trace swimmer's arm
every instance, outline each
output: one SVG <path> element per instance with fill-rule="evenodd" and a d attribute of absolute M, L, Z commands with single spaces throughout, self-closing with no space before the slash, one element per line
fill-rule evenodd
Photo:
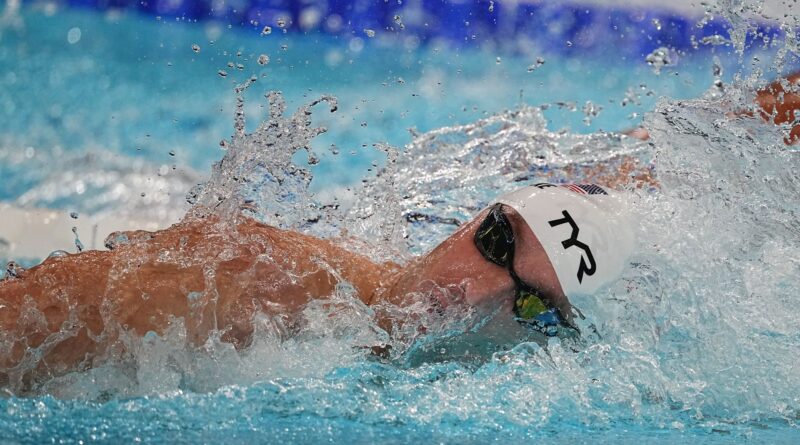
<path fill-rule="evenodd" d="M 759 113 L 763 120 L 778 125 L 794 122 L 795 118 L 795 111 L 800 110 L 800 85 L 800 72 L 796 72 L 782 79 L 773 82 L 766 87 L 758 91 L 756 95 L 755 104 L 760 108 Z M 649 132 L 646 128 L 640 127 L 623 132 L 625 135 L 642 140 L 648 140 L 650 136 Z M 796 143 L 800 138 L 800 123 L 792 126 L 788 137 L 783 140 L 788 145 Z M 736 113 L 732 113 L 731 116 L 753 116 L 752 112 L 743 110 Z M 786 82 L 790 87 L 788 91 L 783 87 Z"/>
<path fill-rule="evenodd" d="M 796 72 L 784 78 L 771 83 L 765 88 L 757 92 L 755 103 L 761 108 L 760 115 L 766 121 L 779 125 L 789 123 L 793 123 L 795 119 L 795 111 L 800 110 L 800 86 L 797 85 L 800 80 L 800 72 Z M 791 129 L 789 136 L 783 140 L 788 145 L 795 143 L 800 139 L 800 125 L 794 124 Z M 788 86 L 787 90 L 784 85 Z"/>
<path fill-rule="evenodd" d="M 294 232 L 282 231 L 246 219 L 233 226 L 221 226 L 209 221 L 179 224 L 163 231 L 129 233 L 127 238 L 140 240 L 105 252 L 92 251 L 51 259 L 0 283 L 0 381 L 8 369 L 18 365 L 36 348 L 41 348 L 43 357 L 33 374 L 61 374 L 71 369 L 92 366 L 95 359 L 114 347 L 119 347 L 118 336 L 122 330 L 142 336 L 151 331 L 161 336 L 178 319 L 184 323 L 189 343 L 203 344 L 210 331 L 219 330 L 224 340 L 244 347 L 253 331 L 252 320 L 255 312 L 283 311 L 290 312 L 299 308 L 313 298 L 326 298 L 332 295 L 339 279 L 350 281 L 365 302 L 399 268 L 393 264 L 377 265 L 365 257 L 352 254 L 329 242 Z"/>

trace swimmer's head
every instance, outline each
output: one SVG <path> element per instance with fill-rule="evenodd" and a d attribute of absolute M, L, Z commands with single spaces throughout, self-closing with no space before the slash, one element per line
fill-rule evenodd
<path fill-rule="evenodd" d="M 552 333 L 555 326 L 571 320 L 572 313 L 568 297 L 580 294 L 590 294 L 617 277 L 622 270 L 633 247 L 633 238 L 620 195 L 595 185 L 568 185 L 537 184 L 501 196 L 482 216 L 482 220 L 474 235 L 475 248 L 488 261 L 507 270 L 515 286 L 513 310 L 517 320 Z"/>
<path fill-rule="evenodd" d="M 561 290 L 568 296 L 580 294 L 591 294 L 618 277 L 627 264 L 627 260 L 634 247 L 634 240 L 624 196 L 596 185 L 580 185 L 570 184 L 558 185 L 543 183 L 523 188 L 499 197 L 496 201 L 514 209 L 522 218 L 540 243 L 557 275 Z"/>
<path fill-rule="evenodd" d="M 534 321 L 538 316 L 543 324 L 551 324 L 553 315 L 557 315 L 568 324 L 573 319 L 569 296 L 592 293 L 620 273 L 634 244 L 622 207 L 621 196 L 596 186 L 553 186 L 549 184 L 539 184 L 502 195 L 470 222 L 461 226 L 459 230 L 422 259 L 397 287 L 434 298 L 436 306 L 446 306 L 460 301 L 476 307 L 487 307 L 491 312 L 500 308 L 514 314 L 519 321 Z"/>

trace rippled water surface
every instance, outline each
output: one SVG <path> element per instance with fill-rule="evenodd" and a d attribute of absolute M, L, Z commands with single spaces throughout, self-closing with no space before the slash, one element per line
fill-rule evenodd
<path fill-rule="evenodd" d="M 454 312 L 432 317 L 425 307 L 365 307 L 345 285 L 327 300 L 304 308 L 305 329 L 288 339 L 273 318 L 259 319 L 253 346 L 241 351 L 212 338 L 203 348 L 188 347 L 180 320 L 163 336 L 125 337 L 130 355 L 91 370 L 53 379 L 29 392 L 10 393 L 0 400 L 0 439 L 10 442 L 275 442 L 471 442 L 544 440 L 571 443 L 796 443 L 800 438 L 799 304 L 800 274 L 800 152 L 783 144 L 783 130 L 750 118 L 725 115 L 748 107 L 761 80 L 752 65 L 723 47 L 718 52 L 724 87 L 715 87 L 712 54 L 687 55 L 681 65 L 654 74 L 645 60 L 601 65 L 602 56 L 577 60 L 551 58 L 530 74 L 530 55 L 497 55 L 476 50 L 413 48 L 398 56 L 391 45 L 343 46 L 327 37 L 290 35 L 266 42 L 204 24 L 175 24 L 81 12 L 59 12 L 51 17 L 28 10 L 23 30 L 3 29 L 0 51 L 3 115 L 0 125 L 0 200 L 88 212 L 182 212 L 191 204 L 221 204 L 213 211 L 230 215 L 244 200 L 253 205 L 249 214 L 272 224 L 325 236 L 350 235 L 350 246 L 376 258 L 403 261 L 434 246 L 498 194 L 530 182 L 580 180 L 592 175 L 584 166 L 613 170 L 628 158 L 655 168 L 660 188 L 629 189 L 640 245 L 622 279 L 598 294 L 573 301 L 599 333 L 576 350 L 552 339 L 546 349 L 524 337 L 491 346 L 480 339 L 493 322 Z M 388 335 L 373 322 L 375 311 L 394 312 L 419 323 Z M 638 124 L 642 121 L 653 137 L 646 143 L 611 132 Z M 377 358 L 362 346 L 388 341 L 394 348 L 390 358 Z M 748 51 L 772 62 L 779 48 Z M 70 28 L 81 27 L 80 42 L 67 41 Z M 101 31 L 129 44 L 123 50 L 115 39 L 93 39 Z M 235 95 L 233 88 L 252 76 L 257 80 Z M 255 62 L 262 52 L 271 56 L 266 67 Z M 603 106 L 595 118 L 586 100 Z M 130 38 L 136 25 L 151 30 Z"/>

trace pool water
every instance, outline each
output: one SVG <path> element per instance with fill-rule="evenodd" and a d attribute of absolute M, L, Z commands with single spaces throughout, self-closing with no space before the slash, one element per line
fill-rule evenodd
<path fill-rule="evenodd" d="M 724 79 L 731 79 L 737 62 L 730 47 L 706 47 L 700 54 L 681 57 L 675 65 L 657 76 L 646 62 L 614 53 L 614 48 L 564 59 L 546 48 L 529 48 L 527 54 L 454 47 L 444 41 L 423 46 L 363 35 L 348 38 L 323 34 L 274 33 L 266 36 L 214 22 L 193 23 L 128 14 L 65 10 L 49 15 L 42 10 L 23 10 L 23 28 L 3 30 L 0 51 L 3 75 L 0 79 L 0 127 L 4 145 L 0 194 L 1 200 L 14 200 L 57 170 L 42 166 L 30 172 L 16 163 L 63 153 L 111 153 L 150 162 L 157 169 L 162 163 L 203 173 L 222 155 L 217 142 L 230 136 L 235 86 L 253 75 L 259 76 L 258 87 L 250 89 L 248 103 L 254 117 L 263 102 L 257 97 L 269 90 L 280 90 L 294 107 L 316 94 L 332 94 L 340 98 L 340 112 L 318 118 L 330 130 L 313 144 L 325 161 L 315 168 L 323 170 L 325 184 L 356 183 L 376 156 L 368 145 L 384 141 L 400 148 L 411 140 L 410 128 L 423 131 L 470 122 L 521 104 L 550 105 L 546 113 L 553 129 L 568 128 L 576 132 L 617 131 L 638 125 L 644 112 L 651 110 L 657 97 L 695 98 L 711 86 L 713 79 L 711 48 L 720 56 Z M 356 152 L 355 156 L 329 156 L 331 143 L 344 153 Z M 590 101 L 598 115 L 587 117 L 583 110 Z M 81 29 L 78 42 L 70 43 L 67 34 Z M 269 56 L 269 63 L 261 66 L 257 61 L 261 54 Z M 81 208 L 82 198 L 70 203 Z M 51 204 L 44 199 L 30 204 Z"/>
<path fill-rule="evenodd" d="M 243 352 L 212 338 L 200 351 L 186 347 L 179 322 L 165 335 L 130 340 L 131 358 L 49 381 L 31 394 L 9 394 L 0 401 L 0 443 L 84 442 L 227 443 L 249 442 L 460 443 L 551 441 L 562 443 L 796 443 L 800 438 L 800 377 L 795 358 L 800 352 L 796 290 L 800 287 L 798 150 L 782 145 L 780 129 L 723 115 L 748 104 L 759 69 L 771 66 L 781 48 L 751 47 L 741 60 L 728 45 L 682 54 L 677 65 L 656 74 L 644 60 L 622 59 L 614 50 L 565 58 L 541 48 L 525 53 L 359 36 L 358 40 L 313 33 L 259 35 L 212 22 L 190 23 L 138 15 L 24 8 L 21 28 L 0 28 L 0 201 L 83 213 L 184 211 L 188 188 L 207 179 L 212 162 L 234 152 L 264 161 L 267 172 L 284 171 L 290 161 L 313 172 L 312 185 L 264 182 L 255 201 L 264 220 L 290 227 L 306 227 L 306 214 L 269 221 L 273 194 L 290 190 L 297 201 L 324 204 L 340 194 L 350 196 L 351 207 L 321 217 L 308 231 L 325 233 L 346 227 L 351 235 L 384 240 L 391 249 L 369 251 L 374 256 L 408 255 L 429 249 L 454 229 L 446 223 L 405 221 L 412 210 L 465 221 L 499 192 L 517 188 L 519 178 L 568 178 L 570 166 L 610 162 L 625 154 L 656 164 L 662 191 L 633 190 L 641 246 L 621 281 L 592 297 L 575 301 L 600 333 L 576 353 L 555 339 L 546 347 L 523 340 L 480 351 L 481 321 L 456 313 L 422 321 L 430 333 L 388 339 L 399 352 L 387 360 L 367 354 L 362 346 L 386 338 L 371 318 L 375 309 L 361 305 L 346 286 L 330 297 L 337 310 L 313 303 L 304 310 L 308 328 L 293 338 L 282 338 L 269 320 L 261 320 L 254 344 Z M 288 102 L 288 114 L 326 93 L 338 96 L 338 111 L 319 105 L 312 109 L 314 123 L 329 129 L 310 143 L 320 163 L 308 163 L 302 149 L 282 142 L 268 150 L 246 137 L 231 139 L 236 98 L 232 88 L 255 74 L 257 79 L 243 94 L 247 128 L 252 132 L 269 113 L 263 93 L 280 89 Z M 653 136 L 644 143 L 608 133 L 643 123 Z M 219 171 L 207 182 L 214 193 L 227 193 Z M 715 63 L 721 68 L 725 91 L 713 88 Z M 263 174 L 246 161 L 236 173 Z M 388 156 L 397 160 L 373 177 Z M 529 72 L 540 51 L 545 62 Z M 260 54 L 269 55 L 269 64 L 258 64 Z"/>

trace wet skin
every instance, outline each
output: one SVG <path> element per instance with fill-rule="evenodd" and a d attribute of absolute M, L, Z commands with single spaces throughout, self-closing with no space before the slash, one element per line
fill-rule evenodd
<path fill-rule="evenodd" d="M 417 298 L 437 298 L 444 306 L 458 301 L 492 310 L 513 297 L 514 284 L 506 270 L 482 258 L 472 240 L 485 212 L 481 213 L 432 251 L 402 267 L 393 263 L 379 264 L 344 249 L 330 241 L 267 226 L 243 216 L 228 224 L 212 217 L 190 219 L 158 232 L 126 232 L 129 241 L 109 251 L 96 251 L 51 258 L 13 278 L 0 281 L 0 384 L 11 377 L 14 367 L 31 358 L 34 348 L 40 348 L 43 355 L 36 368 L 20 378 L 36 380 L 94 366 L 125 346 L 119 339 L 119 327 L 141 337 L 151 331 L 162 335 L 177 319 L 183 320 L 190 342 L 201 346 L 213 332 L 222 332 L 222 339 L 240 348 L 249 344 L 254 330 L 253 318 L 256 313 L 291 316 L 313 299 L 330 297 L 339 283 L 348 282 L 365 305 L 389 302 L 403 306 Z M 567 312 L 569 303 L 562 294 L 554 272 L 536 238 L 513 209 L 506 209 L 517 238 L 516 271 L 529 284 L 540 289 L 553 303 Z"/>

